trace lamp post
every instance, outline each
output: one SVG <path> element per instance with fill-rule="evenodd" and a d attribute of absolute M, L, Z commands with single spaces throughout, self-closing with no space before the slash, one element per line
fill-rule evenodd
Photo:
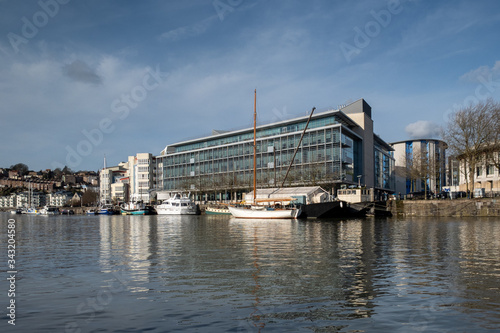
<path fill-rule="evenodd" d="M 277 181 L 276 163 L 276 149 L 273 143 L 273 156 L 274 162 L 273 160 L 274 174 L 274 187 L 276 187 Z"/>
<path fill-rule="evenodd" d="M 358 188 L 361 188 L 360 183 L 360 182 L 362 175 L 357 175 L 358 181 Z"/>

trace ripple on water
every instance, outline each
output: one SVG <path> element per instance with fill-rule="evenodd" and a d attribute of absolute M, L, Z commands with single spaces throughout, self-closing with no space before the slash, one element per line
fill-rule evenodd
<path fill-rule="evenodd" d="M 500 245 L 500 221 L 491 219 L 462 220 L 458 219 L 359 220 L 305 221 L 241 221 L 226 217 L 110 216 L 69 216 L 49 218 L 16 216 L 17 261 L 19 265 L 18 284 L 19 323 L 28 331 L 49 332 L 79 329 L 83 332 L 128 331 L 168 332 L 193 331 L 207 332 L 310 331 L 314 332 L 459 331 L 486 332 L 500 330 Z M 6 218 L 1 218 L 0 227 L 6 230 Z"/>

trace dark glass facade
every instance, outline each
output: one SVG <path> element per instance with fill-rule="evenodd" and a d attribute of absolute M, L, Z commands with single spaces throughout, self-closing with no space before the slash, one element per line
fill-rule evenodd
<path fill-rule="evenodd" d="M 338 109 L 314 115 L 299 147 L 299 142 L 308 117 L 302 117 L 277 123 L 257 127 L 256 152 L 257 187 L 270 187 L 281 186 L 297 146 L 298 150 L 289 173 L 283 186 L 321 185 L 330 188 L 335 184 L 357 184 L 359 174 L 362 174 L 363 167 L 362 138 L 354 132 L 359 126 Z M 236 131 L 179 143 L 167 146 L 160 156 L 157 156 L 158 186 L 160 190 L 173 191 L 187 191 L 203 193 L 222 191 L 233 193 L 250 190 L 253 185 L 253 128 Z M 386 168 L 394 167 L 386 159 L 391 157 L 387 151 L 382 157 L 382 167 L 375 172 L 392 172 Z M 380 177 L 383 186 L 386 181 L 384 176 Z"/>

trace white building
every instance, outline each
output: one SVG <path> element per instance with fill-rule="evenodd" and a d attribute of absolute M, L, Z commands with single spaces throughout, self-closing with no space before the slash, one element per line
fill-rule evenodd
<path fill-rule="evenodd" d="M 129 177 L 123 177 L 116 180 L 118 181 L 112 184 L 111 185 L 111 195 L 113 199 L 114 197 L 116 201 L 125 202 L 129 201 Z"/>
<path fill-rule="evenodd" d="M 475 167 L 474 174 L 474 189 L 484 189 L 485 193 L 496 193 L 500 192 L 500 174 L 499 169 L 495 166 L 495 162 L 490 159 L 494 158 L 497 164 L 500 159 L 500 152 L 495 152 L 487 158 L 482 158 L 480 163 Z M 465 162 L 459 160 L 457 173 L 459 177 L 459 190 L 462 191 L 470 190 L 472 186 L 467 186 L 469 175 L 464 173 L 465 167 Z"/>
<path fill-rule="evenodd" d="M 0 197 L 0 208 L 12 208 L 16 207 L 17 199 L 17 198 L 16 194 L 12 194 L 9 196 L 4 196 Z"/>
<path fill-rule="evenodd" d="M 153 199 L 150 192 L 155 188 L 156 178 L 156 160 L 151 153 L 139 153 L 135 156 L 129 156 L 127 162 L 122 162 L 117 166 L 102 169 L 100 173 L 100 190 L 101 202 L 106 202 L 119 201 L 126 202 L 130 200 L 135 201 L 141 200 L 148 202 Z"/>
<path fill-rule="evenodd" d="M 100 178 L 100 201 L 104 203 L 111 203 L 113 200 L 118 201 L 126 201 L 124 197 L 116 197 L 116 191 L 114 194 L 112 190 L 112 185 L 116 183 L 121 179 L 128 177 L 128 162 L 123 162 L 116 166 L 102 169 L 99 174 Z"/>
<path fill-rule="evenodd" d="M 48 194 L 47 199 L 48 204 L 51 206 L 61 207 L 65 206 L 68 201 L 72 199 L 73 195 L 71 192 L 55 192 L 57 193 L 52 193 Z"/>
<path fill-rule="evenodd" d="M 30 196 L 29 192 L 23 192 L 16 195 L 16 208 L 31 207 L 29 206 L 40 207 L 46 205 L 46 195 L 43 193 L 37 192 L 33 192 L 30 198 Z"/>
<path fill-rule="evenodd" d="M 148 202 L 152 199 L 150 193 L 155 188 L 156 178 L 156 158 L 150 153 L 139 153 L 135 156 L 129 156 L 128 160 L 129 172 L 130 194 L 131 200 Z"/>

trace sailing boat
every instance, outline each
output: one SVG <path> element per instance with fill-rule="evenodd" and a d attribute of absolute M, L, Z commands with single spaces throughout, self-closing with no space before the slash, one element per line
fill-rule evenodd
<path fill-rule="evenodd" d="M 28 206 L 26 207 L 25 214 L 34 215 L 40 215 L 40 211 L 37 209 L 36 208 L 34 204 L 33 192 L 33 188 L 30 180 L 29 184 L 28 193 Z"/>
<path fill-rule="evenodd" d="M 122 215 L 155 215 L 158 213 L 153 206 L 145 204 L 142 198 L 142 188 L 140 188 L 140 192 L 138 196 L 137 195 L 137 200 L 134 200 L 137 194 L 133 193 L 131 200 L 127 203 L 122 204 L 120 210 Z"/>
<path fill-rule="evenodd" d="M 113 215 L 117 213 L 119 213 L 118 212 L 112 204 L 107 200 L 103 200 L 103 199 L 99 194 L 99 203 L 94 213 L 94 215 L 98 214 L 99 215 Z M 104 154 L 103 169 L 101 170 L 105 170 L 107 167 L 106 161 L 106 157 Z"/>
<path fill-rule="evenodd" d="M 156 215 L 156 211 L 152 206 L 148 205 L 147 205 L 141 200 L 137 201 L 132 201 L 125 204 L 121 206 L 121 214 L 124 215 Z"/>
<path fill-rule="evenodd" d="M 253 153 L 253 205 L 241 207 L 229 206 L 228 209 L 235 218 L 248 218 L 271 219 L 293 219 L 298 217 L 301 211 L 300 208 L 295 208 L 287 209 L 277 205 L 273 206 L 258 205 L 256 198 L 257 189 L 256 188 L 256 89 L 254 92 L 254 130 Z M 263 199 L 264 202 L 277 201 L 270 199 Z"/>

